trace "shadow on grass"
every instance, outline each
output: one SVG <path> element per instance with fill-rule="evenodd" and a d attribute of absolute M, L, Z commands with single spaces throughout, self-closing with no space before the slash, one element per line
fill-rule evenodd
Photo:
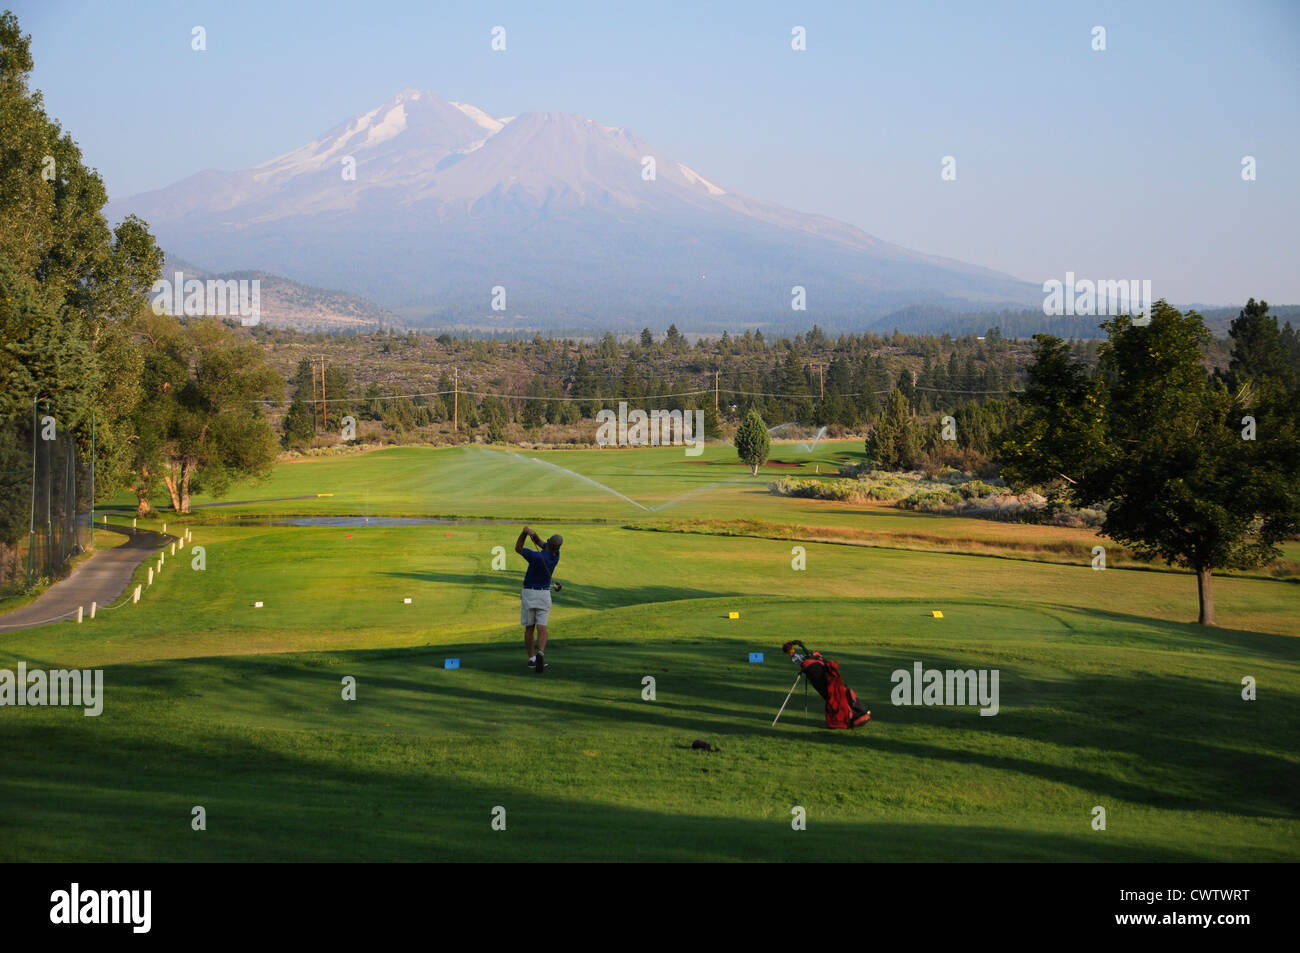
<path fill-rule="evenodd" d="M 1183 622 L 1164 620 L 1128 613 L 1089 608 L 1085 611 L 1078 609 L 1069 610 L 1075 614 L 1084 616 L 1090 624 L 1099 619 L 1118 627 L 1118 631 L 1138 626 L 1159 631 L 1159 649 L 1166 651 L 1209 652 L 1228 652 L 1253 655 L 1294 662 L 1300 661 L 1300 640 L 1293 636 L 1222 627 L 1207 627 L 1191 621 Z"/>
<path fill-rule="evenodd" d="M 1211 679 L 1140 671 L 1105 676 L 1089 672 L 1046 676 L 1019 666 L 1000 665 L 1001 712 L 982 718 L 974 707 L 892 706 L 889 697 L 894 670 L 910 671 L 914 658 L 896 652 L 870 658 L 851 652 L 835 652 L 848 682 L 873 710 L 873 724 L 850 733 L 823 729 L 821 699 L 810 694 L 810 722 L 803 721 L 797 696 L 777 729 L 769 724 L 794 677 L 743 662 L 733 641 L 721 639 L 680 644 L 554 640 L 549 672 L 539 677 L 525 667 L 520 647 L 469 642 L 428 648 L 202 660 L 117 667 L 112 683 L 172 701 L 190 690 L 219 699 L 222 710 L 264 713 L 270 724 L 302 730 L 433 738 L 458 733 L 490 737 L 537 729 L 605 735 L 621 726 L 663 729 L 665 747 L 702 736 L 728 743 L 777 739 L 824 752 L 830 772 L 883 753 L 958 767 L 975 766 L 1083 790 L 1095 796 L 1164 808 L 1290 819 L 1300 814 L 1300 770 L 1288 756 L 1300 707 L 1296 694 L 1275 691 L 1268 704 L 1242 702 L 1233 685 Z M 375 710 L 337 705 L 341 675 L 357 677 L 359 695 Z M 926 650 L 921 660 L 926 668 L 963 669 L 979 664 Z M 658 698 L 651 704 L 641 696 L 644 676 L 656 677 Z M 445 657 L 461 658 L 461 670 L 443 670 Z"/>
<path fill-rule="evenodd" d="M 379 764 L 364 739 L 264 738 L 255 740 L 222 730 L 168 732 L 160 728 L 156 734 L 117 737 L 82 750 L 75 762 L 61 757 L 20 761 L 0 781 L 8 817 L 0 860 L 117 861 L 614 861 L 735 861 L 988 860 L 1185 861 L 1213 857 L 1193 843 L 1175 848 L 1137 842 L 1121 833 L 1099 837 L 1081 819 L 1078 834 L 1027 830 L 1015 816 L 989 819 L 977 824 L 838 819 L 815 795 L 808 801 L 809 827 L 796 835 L 791 829 L 789 799 L 769 798 L 727 803 L 724 816 L 715 802 L 691 809 L 659 810 L 598 800 L 579 791 L 560 796 L 514 776 L 474 779 L 484 768 L 465 755 L 449 756 L 433 740 L 411 742 L 402 756 Z M 38 741 L 52 752 L 77 751 L 80 734 L 70 728 L 54 728 L 38 739 L 12 735 L 3 747 Z M 207 831 L 190 830 L 193 806 L 206 808 Z M 505 808 L 506 830 L 491 828 L 496 809 Z M 655 801 L 654 781 L 642 785 L 642 799 Z"/>
<path fill-rule="evenodd" d="M 596 609 L 670 602 L 688 599 L 735 597 L 748 594 L 729 591 L 689 589 L 678 585 L 652 586 L 600 586 L 587 583 L 573 584 L 564 582 L 562 562 L 556 572 L 556 581 L 562 584 L 562 592 L 553 594 L 553 601 L 557 610 L 569 607 L 584 609 Z M 455 573 L 429 570 L 420 572 L 383 572 L 379 575 L 453 586 L 462 586 L 477 590 L 487 589 L 517 595 L 522 589 L 523 572 Z"/>

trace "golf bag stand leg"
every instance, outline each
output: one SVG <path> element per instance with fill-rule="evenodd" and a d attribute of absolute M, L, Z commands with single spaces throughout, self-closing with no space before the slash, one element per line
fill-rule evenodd
<path fill-rule="evenodd" d="M 771 725 L 774 726 L 777 722 L 798 684 L 800 679 L 804 677 L 802 672 L 800 672 L 777 713 Z"/>

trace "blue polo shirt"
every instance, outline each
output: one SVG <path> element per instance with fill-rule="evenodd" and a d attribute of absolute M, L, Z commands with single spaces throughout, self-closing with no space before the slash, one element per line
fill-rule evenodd
<path fill-rule="evenodd" d="M 551 577 L 555 567 L 558 563 L 559 554 L 552 555 L 548 550 L 532 550 L 525 548 L 521 553 L 529 564 L 523 583 L 524 587 L 549 588 Z"/>

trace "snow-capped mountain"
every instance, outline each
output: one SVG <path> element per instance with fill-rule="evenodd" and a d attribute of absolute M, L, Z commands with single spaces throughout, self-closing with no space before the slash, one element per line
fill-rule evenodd
<path fill-rule="evenodd" d="M 165 188 L 109 205 L 113 222 L 130 211 L 147 220 L 168 253 L 223 271 L 256 268 L 370 297 L 414 323 L 619 328 L 674 322 L 686 330 L 798 320 L 842 323 L 910 304 L 945 304 L 958 308 L 1034 305 L 1042 301 L 1038 288 L 992 271 L 903 249 L 830 218 L 805 214 L 738 194 L 663 154 L 627 130 L 574 115 L 538 111 L 500 119 L 473 105 L 446 101 L 433 92 L 406 90 L 384 104 L 349 120 L 302 147 L 241 172 L 204 171 Z M 792 311 L 793 287 L 806 288 L 807 312 Z"/>

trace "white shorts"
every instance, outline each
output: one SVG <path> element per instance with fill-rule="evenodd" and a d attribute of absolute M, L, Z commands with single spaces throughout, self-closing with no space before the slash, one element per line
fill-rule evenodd
<path fill-rule="evenodd" d="M 536 625 L 548 625 L 548 618 L 552 603 L 550 590 L 521 589 L 521 624 L 525 626 Z"/>

